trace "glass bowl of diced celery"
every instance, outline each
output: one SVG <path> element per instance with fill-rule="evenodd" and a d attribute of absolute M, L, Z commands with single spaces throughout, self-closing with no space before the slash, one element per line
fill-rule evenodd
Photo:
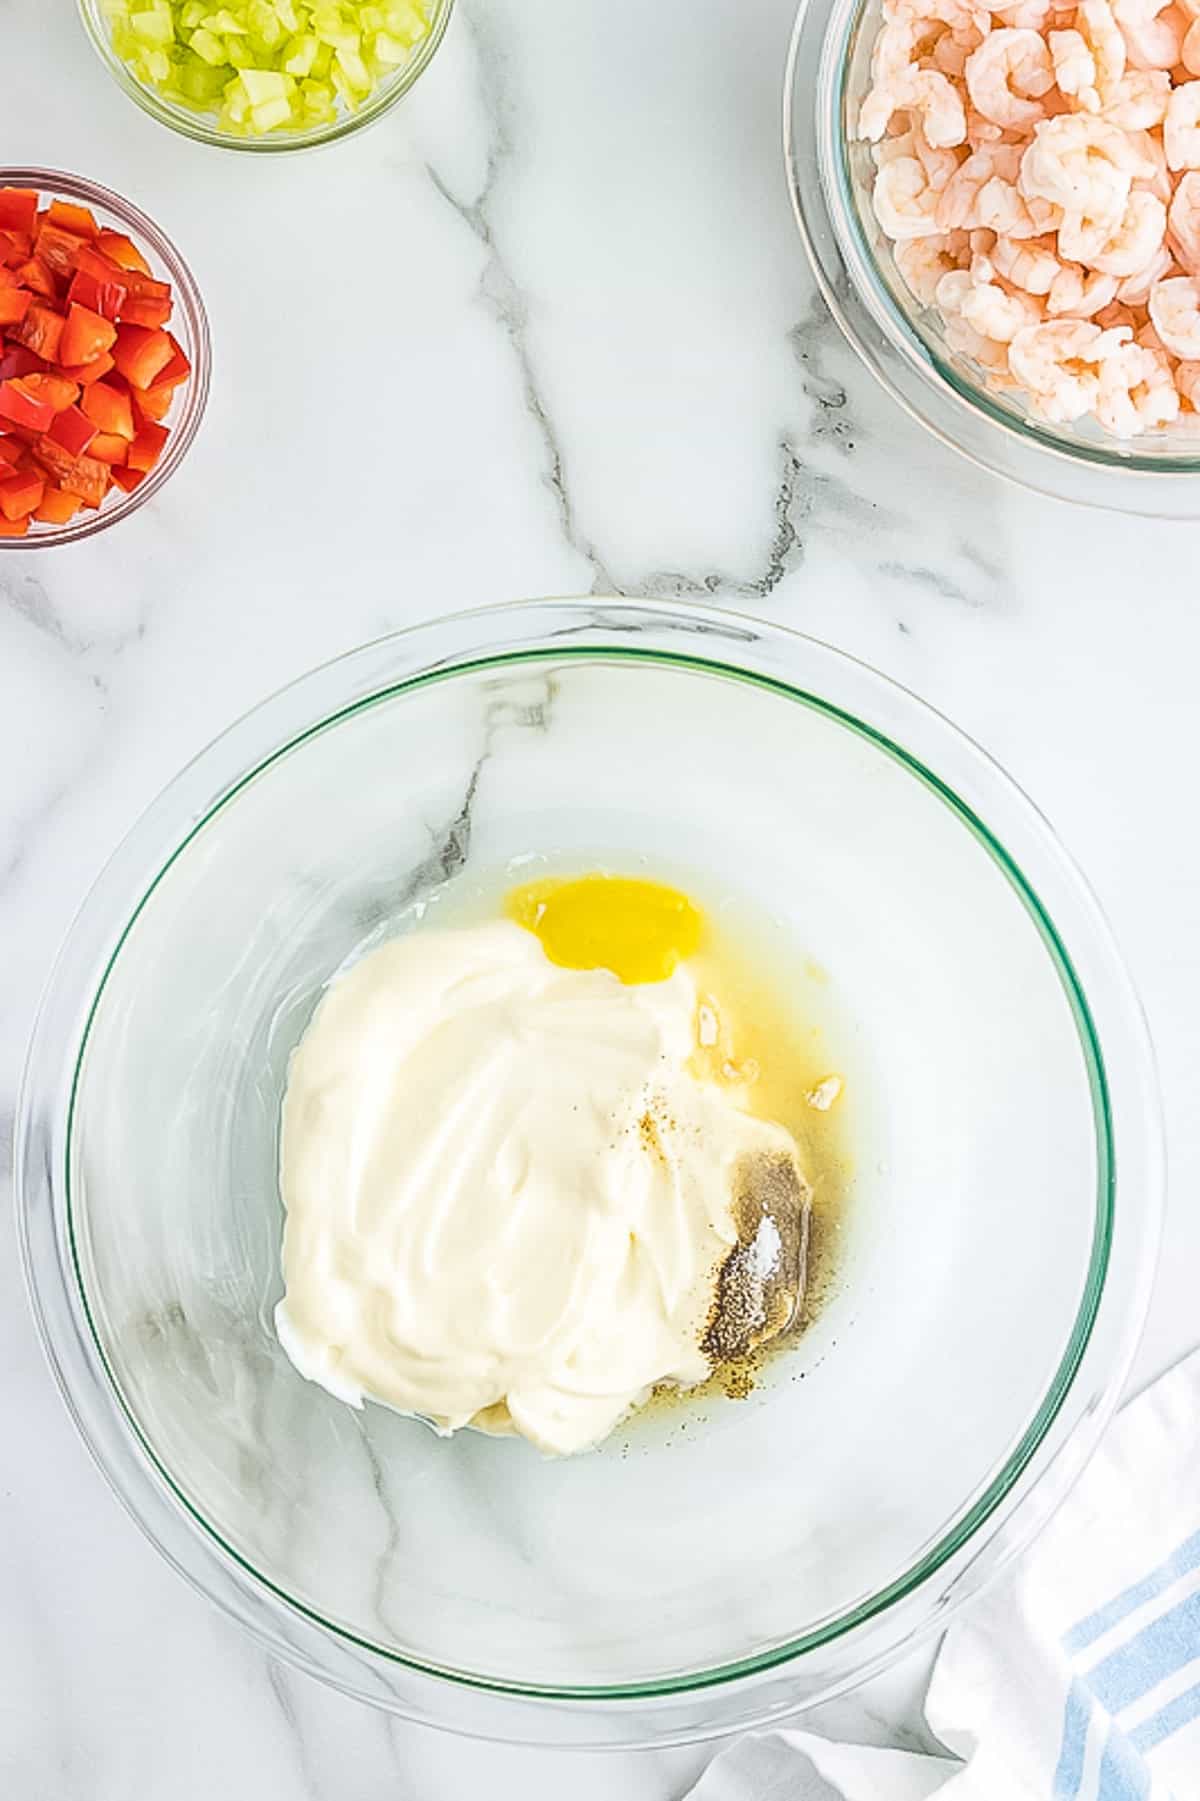
<path fill-rule="evenodd" d="M 79 0 L 81 16 L 95 48 L 123 90 L 156 120 L 198 141 L 235 150 L 274 152 L 308 148 L 336 141 L 378 119 L 410 89 L 434 56 L 450 20 L 452 0 L 224 0 Z"/>

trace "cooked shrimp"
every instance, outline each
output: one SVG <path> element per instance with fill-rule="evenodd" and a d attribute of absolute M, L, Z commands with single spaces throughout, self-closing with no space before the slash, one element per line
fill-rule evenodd
<path fill-rule="evenodd" d="M 1073 320 L 1056 320 L 1026 327 L 1016 335 L 1008 349 L 1009 368 L 1030 394 L 1033 408 L 1051 422 L 1068 423 L 1085 416 L 1093 409 L 1099 394 L 1101 362 L 1114 353 L 1122 334 L 1104 332 L 1093 323 Z"/>
<path fill-rule="evenodd" d="M 1140 321 L 1130 307 L 1115 302 L 1095 314 L 1093 322 L 1106 331 L 1121 328 L 1127 328 L 1130 337 Z"/>
<path fill-rule="evenodd" d="M 1175 386 L 1182 398 L 1193 411 L 1200 411 L 1200 362 L 1179 362 L 1174 371 Z"/>
<path fill-rule="evenodd" d="M 1146 188 L 1169 206 L 1174 189 L 1173 179 L 1167 165 L 1165 152 L 1160 134 L 1154 131 L 1137 131 L 1129 134 L 1130 146 L 1141 163 L 1141 172 L 1134 176 L 1134 186 Z"/>
<path fill-rule="evenodd" d="M 1163 131 L 1163 141 L 1168 167 L 1176 171 L 1200 168 L 1200 80 L 1185 83 L 1174 89 L 1169 99 Z"/>
<path fill-rule="evenodd" d="M 1087 114 L 1069 114 L 1043 121 L 1035 127 L 1032 141 L 1024 152 L 1018 186 L 1024 195 L 1040 197 L 1094 221 L 1119 219 L 1127 203 L 1133 177 L 1140 167 L 1123 132 L 1103 119 Z"/>
<path fill-rule="evenodd" d="M 930 185 L 921 163 L 914 157 L 900 157 L 885 164 L 877 173 L 872 195 L 873 208 L 878 222 L 889 238 L 898 241 L 939 235 L 940 229 L 936 219 L 937 193 Z"/>
<path fill-rule="evenodd" d="M 1168 214 L 1168 227 L 1171 245 L 1187 273 L 1200 276 L 1200 172 L 1190 171 L 1182 176 L 1172 198 Z"/>
<path fill-rule="evenodd" d="M 1097 75 L 1095 58 L 1082 34 L 1074 28 L 1050 31 L 1047 40 L 1056 84 L 1061 94 L 1076 100 L 1082 109 L 1098 113 L 1102 104 L 1096 87 Z"/>
<path fill-rule="evenodd" d="M 1029 129 L 1045 115 L 1039 101 L 1054 85 L 1054 71 L 1045 41 L 1035 30 L 1006 27 L 993 31 L 965 62 L 965 80 L 972 105 L 980 115 L 1006 129 Z"/>
<path fill-rule="evenodd" d="M 938 147 L 930 144 L 918 115 L 911 130 L 912 153 L 922 165 L 931 188 L 940 193 L 959 168 L 960 154 L 956 149 Z"/>
<path fill-rule="evenodd" d="M 1145 70 L 1170 70 L 1179 63 L 1185 27 L 1183 19 L 1169 0 L 1113 0 L 1113 13 L 1125 42 L 1129 62 L 1132 67 Z"/>
<path fill-rule="evenodd" d="M 995 179 L 1014 184 L 1020 167 L 1020 152 L 1017 146 L 995 145 L 973 150 L 959 166 L 941 191 L 938 206 L 938 225 L 942 230 L 972 229 L 982 226 L 977 214 L 980 193 L 987 184 Z"/>
<path fill-rule="evenodd" d="M 1095 70 L 1094 86 L 1096 95 L 1096 106 L 1088 110 L 1099 110 L 1118 86 L 1126 71 L 1127 55 L 1125 40 L 1117 23 L 1109 0 L 1081 0 L 1074 23 L 1092 57 Z"/>
<path fill-rule="evenodd" d="M 966 271 L 955 271 L 945 276 L 939 281 L 935 294 L 936 305 L 943 318 L 946 343 L 952 350 L 972 358 L 984 368 L 996 374 L 1006 374 L 1008 366 L 1007 346 L 985 336 L 966 320 L 962 308 L 975 285 Z"/>
<path fill-rule="evenodd" d="M 1098 390 L 1094 410 L 1098 421 L 1107 429 L 1122 437 L 1130 437 L 1166 426 L 1178 418 L 1180 399 L 1171 365 L 1159 349 L 1138 343 L 1126 343 L 1100 364 Z"/>
<path fill-rule="evenodd" d="M 956 270 L 958 266 L 958 253 L 954 247 L 957 234 L 942 234 L 897 243 L 894 253 L 895 264 L 904 282 L 916 299 L 926 306 L 932 305 L 938 283 L 943 276 Z"/>
<path fill-rule="evenodd" d="M 1188 275 L 1158 281 L 1151 288 L 1148 301 L 1150 318 L 1165 348 L 1173 355 L 1185 360 L 1200 360 L 1200 279 Z"/>
<path fill-rule="evenodd" d="M 1145 269 L 1162 244 L 1166 227 L 1167 211 L 1162 201 L 1146 190 L 1132 190 L 1123 213 L 1115 227 L 1107 222 L 1095 223 L 1072 213 L 1066 216 L 1058 234 L 1058 249 L 1064 258 L 1087 265 L 1103 273 L 1123 278 Z"/>
<path fill-rule="evenodd" d="M 1129 70 L 1118 85 L 1103 110 L 1103 117 L 1125 131 L 1148 130 L 1161 125 L 1166 116 L 1168 102 L 1172 89 L 1170 73 L 1159 70 Z"/>
<path fill-rule="evenodd" d="M 972 286 L 962 299 L 960 309 L 961 317 L 983 337 L 997 343 L 1009 344 L 1019 331 L 1040 322 L 1042 314 L 1040 305 L 1029 295 L 1006 290 L 992 281 L 976 281 L 972 270 Z"/>
<path fill-rule="evenodd" d="M 1050 240 L 1042 239 L 1035 242 L 1018 242 L 1003 236 L 998 236 L 991 255 L 995 268 L 1004 280 L 1032 295 L 1047 295 L 1062 267 L 1061 261 L 1052 248 Z"/>
<path fill-rule="evenodd" d="M 1146 307 L 1151 287 L 1158 281 L 1175 271 L 1175 263 L 1170 249 L 1163 243 L 1146 266 L 1119 282 L 1115 299 L 1130 307 Z"/>
<path fill-rule="evenodd" d="M 1044 29 L 1052 9 L 1051 0 L 1006 0 L 998 5 L 994 0 L 989 9 L 993 16 L 1002 20 L 1005 26 L 1039 32 Z"/>
<path fill-rule="evenodd" d="M 1046 298 L 1046 311 L 1052 317 L 1069 317 L 1077 319 L 1089 319 L 1109 305 L 1115 297 L 1118 285 L 1115 278 L 1105 274 L 1089 272 L 1074 264 L 1067 264 L 1062 267 L 1052 283 Z"/>

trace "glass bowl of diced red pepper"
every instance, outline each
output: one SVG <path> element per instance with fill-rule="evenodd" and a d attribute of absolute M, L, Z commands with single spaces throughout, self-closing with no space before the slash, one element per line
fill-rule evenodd
<path fill-rule="evenodd" d="M 131 203 L 89 180 L 55 171 L 0 168 L 0 549 L 55 546 L 85 538 L 127 517 L 160 489 L 183 460 L 201 422 L 210 385 L 210 341 L 203 303 L 189 268 L 159 227 Z"/>

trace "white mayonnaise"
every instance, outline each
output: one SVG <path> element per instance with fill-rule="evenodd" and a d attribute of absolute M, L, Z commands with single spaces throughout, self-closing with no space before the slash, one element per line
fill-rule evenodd
<path fill-rule="evenodd" d="M 276 1313 L 280 1340 L 299 1371 L 354 1406 L 369 1397 L 430 1420 L 444 1434 L 471 1423 L 493 1431 L 517 1431 L 551 1454 L 574 1452 L 599 1442 L 658 1381 L 694 1385 L 710 1372 L 700 1344 L 712 1306 L 717 1270 L 737 1238 L 729 1207 L 733 1164 L 745 1152 L 795 1149 L 788 1133 L 743 1111 L 732 1093 L 697 1078 L 687 1066 L 697 1043 L 698 997 L 685 964 L 665 983 L 627 987 L 607 972 L 555 967 L 533 935 L 506 921 L 467 929 L 420 932 L 383 945 L 333 981 L 293 1057 L 282 1119 L 281 1184 L 287 1214 L 283 1253 L 286 1294 Z"/>

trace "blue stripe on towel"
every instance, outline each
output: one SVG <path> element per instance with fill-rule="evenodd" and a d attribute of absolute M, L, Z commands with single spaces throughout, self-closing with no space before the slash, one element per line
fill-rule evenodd
<path fill-rule="evenodd" d="M 1140 1756 L 1134 1751 L 1125 1735 L 1114 1726 L 1110 1730 L 1097 1779 L 1096 1801 L 1144 1801 L 1150 1790 L 1148 1771 Z"/>
<path fill-rule="evenodd" d="M 1093 1706 L 1088 1690 L 1077 1677 L 1072 1680 L 1067 1694 L 1061 1747 L 1053 1782 L 1053 1801 L 1075 1801 L 1082 1779 L 1088 1732 Z"/>
<path fill-rule="evenodd" d="M 1154 1689 L 1161 1681 L 1200 1658 L 1200 1591 L 1195 1592 L 1157 1619 L 1146 1625 L 1129 1643 L 1112 1652 L 1087 1673 L 1087 1683 L 1098 1701 L 1111 1714 L 1116 1714 Z"/>
<path fill-rule="evenodd" d="M 1200 1530 L 1181 1544 L 1168 1558 L 1145 1577 L 1078 1623 L 1064 1638 L 1063 1645 L 1068 1654 L 1074 1654 L 1088 1647 L 1134 1610 L 1169 1587 L 1182 1576 L 1200 1566 Z"/>
<path fill-rule="evenodd" d="M 1200 1716 L 1200 1683 L 1175 1698 L 1146 1720 L 1129 1735 L 1131 1743 L 1140 1751 L 1148 1751 Z"/>

